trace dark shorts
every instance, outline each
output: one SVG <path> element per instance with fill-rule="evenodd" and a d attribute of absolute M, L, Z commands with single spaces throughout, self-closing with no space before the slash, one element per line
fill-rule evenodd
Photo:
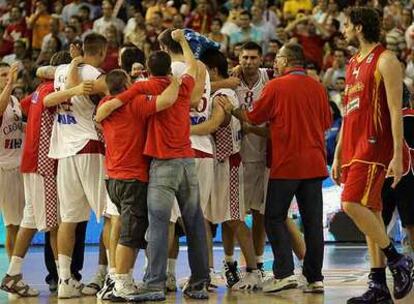
<path fill-rule="evenodd" d="M 386 226 L 390 223 L 394 211 L 397 206 L 402 225 L 403 227 L 414 226 L 414 176 L 411 170 L 408 174 L 402 177 L 402 178 L 395 189 L 392 189 L 391 187 L 393 180 L 392 178 L 386 178 L 382 192 L 383 208 L 382 215 L 384 222 Z"/>
<path fill-rule="evenodd" d="M 146 248 L 145 234 L 148 227 L 147 189 L 149 184 L 135 180 L 128 180 L 110 179 L 106 181 L 108 193 L 110 198 L 117 208 L 120 215 L 120 220 L 121 226 L 119 244 L 129 247 L 142 249 Z"/>

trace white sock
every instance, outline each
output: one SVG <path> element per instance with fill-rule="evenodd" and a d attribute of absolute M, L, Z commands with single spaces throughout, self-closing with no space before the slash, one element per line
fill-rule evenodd
<path fill-rule="evenodd" d="M 70 267 L 72 259 L 66 255 L 60 254 L 58 256 L 59 271 L 59 275 L 60 279 L 65 280 L 70 279 L 71 277 L 71 272 Z"/>
<path fill-rule="evenodd" d="M 107 273 L 107 265 L 103 265 L 99 264 L 98 267 L 98 273 L 106 275 Z"/>
<path fill-rule="evenodd" d="M 107 261 L 108 265 L 110 265 L 110 253 L 108 249 L 106 249 L 106 253 Z"/>
<path fill-rule="evenodd" d="M 116 273 L 116 268 L 112 267 L 110 268 L 109 269 L 109 274 L 112 275 Z"/>
<path fill-rule="evenodd" d="M 9 267 L 7 273 L 10 276 L 21 274 L 21 272 L 23 261 L 24 259 L 20 257 L 16 256 L 12 256 L 10 262 Z"/>
<path fill-rule="evenodd" d="M 175 276 L 176 270 L 176 259 L 168 259 L 167 262 L 167 273 L 169 273 Z"/>
<path fill-rule="evenodd" d="M 55 260 L 56 269 L 58 274 L 59 274 L 59 264 L 58 260 Z"/>
<path fill-rule="evenodd" d="M 229 256 L 225 255 L 225 262 L 230 263 L 234 263 L 234 259 L 233 255 L 231 256 Z"/>
<path fill-rule="evenodd" d="M 264 261 L 263 255 L 259 256 L 256 256 L 256 263 L 263 263 Z"/>
<path fill-rule="evenodd" d="M 144 256 L 144 267 L 143 272 L 145 273 L 148 266 L 148 259 L 146 253 Z"/>
<path fill-rule="evenodd" d="M 132 279 L 133 277 L 134 267 L 133 269 L 132 267 L 129 271 L 129 275 Z"/>

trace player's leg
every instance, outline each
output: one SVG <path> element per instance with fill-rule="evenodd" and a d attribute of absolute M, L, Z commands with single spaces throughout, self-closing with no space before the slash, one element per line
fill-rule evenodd
<path fill-rule="evenodd" d="M 374 245 L 378 246 L 387 258 L 387 263 L 393 273 L 394 279 L 394 294 L 395 298 L 399 299 L 405 296 L 412 288 L 412 283 L 411 272 L 413 267 L 413 263 L 411 259 L 400 254 L 397 251 L 387 235 L 380 212 L 382 208 L 382 202 L 381 197 L 385 176 L 385 169 L 374 165 L 367 165 L 357 163 L 346 169 L 344 189 L 342 196 L 344 211 L 349 215 L 356 225 L 365 235 L 368 238 L 373 260 L 372 265 L 382 267 L 379 251 Z M 372 285 L 367 292 L 362 297 L 373 295 L 378 296 L 390 297 L 385 284 L 381 284 L 378 280 L 377 285 Z M 348 303 L 357 303 L 361 297 L 349 299 Z"/>

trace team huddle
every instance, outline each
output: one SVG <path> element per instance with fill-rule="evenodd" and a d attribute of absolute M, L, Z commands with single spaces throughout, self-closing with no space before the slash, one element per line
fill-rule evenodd
<path fill-rule="evenodd" d="M 20 101 L 11 94 L 18 67 L 0 63 L 0 89 L 1 133 L 0 164 L 1 206 L 7 228 L 9 267 L 0 287 L 4 291 L 25 297 L 38 296 L 39 292 L 23 281 L 22 263 L 36 231 L 49 231 L 51 245 L 59 277 L 57 292 L 59 299 L 95 295 L 101 300 L 121 301 L 163 301 L 167 291 L 177 291 L 175 272 L 179 236 L 186 235 L 191 275 L 182 287 L 185 296 L 195 299 L 209 299 L 208 291 L 217 285 L 213 261 L 212 242 L 216 225 L 221 223 L 224 253 L 223 270 L 226 286 L 234 290 L 260 290 L 274 292 L 297 287 L 292 250 L 303 265 L 304 293 L 324 293 L 323 274 L 322 180 L 328 176 L 324 134 L 333 122 L 325 88 L 305 72 L 302 46 L 289 42 L 280 49 L 275 61 L 276 72 L 261 68 L 262 48 L 254 42 L 244 43 L 240 55 L 240 65 L 229 74 L 226 57 L 216 48 L 197 40 L 205 52 L 195 52 L 185 30 L 166 29 L 158 37 L 161 49 L 150 54 L 146 62 L 149 78 L 132 83 L 129 73 L 136 53 L 127 49 L 120 57 L 120 68 L 105 75 L 98 69 L 106 55 L 107 39 L 93 32 L 84 38 L 82 50 L 71 45 L 71 52 L 58 52 L 52 58 L 49 66 L 40 68 L 37 73 L 46 80 L 28 97 Z M 344 31 L 347 38 L 361 39 L 361 54 L 353 57 L 347 70 L 346 113 L 333 165 L 333 179 L 338 180 L 342 172 L 343 208 L 367 236 L 369 246 L 377 246 L 386 257 L 394 278 L 394 298 L 404 298 L 411 291 L 413 260 L 397 252 L 380 224 L 377 212 L 382 209 L 380 193 L 388 165 L 397 183 L 400 176 L 401 147 L 393 137 L 402 136 L 394 117 L 401 119 L 401 101 L 395 101 L 401 92 L 396 89 L 389 93 L 391 69 L 395 63 L 375 37 L 370 40 L 361 31 L 365 15 L 379 23 L 373 10 L 357 9 L 351 12 Z M 99 268 L 96 280 L 84 286 L 72 273 L 71 266 L 77 225 L 89 220 L 91 209 L 103 223 L 101 254 L 106 257 L 108 267 Z M 381 265 L 371 269 L 373 283 L 362 297 L 350 299 L 347 303 L 393 303 L 385 279 L 385 262 L 377 260 Z M 144 249 L 147 261 L 143 283 L 135 283 L 133 277 L 134 265 L 139 249 Z M 266 232 L 274 255 L 273 276 L 266 279 L 263 262 Z M 295 195 L 304 224 L 304 239 L 288 214 L 289 207 Z M 233 254 L 237 240 L 246 263 L 245 271 L 241 272 Z M 371 121 L 371 116 L 356 115 L 360 111 L 369 112 L 374 104 L 374 122 L 361 131 L 361 125 Z M 246 226 L 245 217 L 248 212 L 252 213 L 253 229 Z M 361 144 L 350 145 L 348 140 L 361 138 Z M 27 117 L 27 125 L 23 128 L 22 116 Z"/>

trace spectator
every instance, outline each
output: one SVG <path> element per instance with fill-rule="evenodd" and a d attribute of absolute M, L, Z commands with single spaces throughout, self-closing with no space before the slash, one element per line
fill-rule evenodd
<path fill-rule="evenodd" d="M 223 24 L 221 31 L 222 33 L 228 36 L 233 33 L 237 31 L 239 28 L 236 23 L 237 22 L 230 21 L 229 15 L 229 11 L 226 7 L 222 6 L 218 12 L 218 17 L 221 21 Z"/>
<path fill-rule="evenodd" d="M 296 18 L 296 15 L 300 12 L 305 13 L 309 13 L 312 11 L 313 5 L 312 0 L 288 0 L 284 2 L 283 9 L 283 14 L 286 20 L 291 20 Z"/>
<path fill-rule="evenodd" d="M 235 32 L 230 35 L 230 45 L 232 49 L 236 43 L 243 43 L 248 41 L 252 41 L 262 46 L 263 42 L 263 34 L 256 28 L 251 26 L 251 22 L 252 18 L 251 14 L 247 11 L 244 11 L 239 14 L 239 31 Z"/>
<path fill-rule="evenodd" d="M 313 17 L 318 23 L 323 24 L 327 17 L 328 11 L 328 0 L 318 0 L 317 3 L 312 12 Z"/>
<path fill-rule="evenodd" d="M 166 28 L 171 26 L 173 17 L 175 15 L 178 13 L 176 8 L 175 7 L 170 5 L 167 0 L 147 0 L 145 4 L 148 8 L 146 12 L 145 19 L 146 22 L 150 22 L 152 19 L 154 13 L 157 12 L 161 14 L 161 18 L 163 19 L 163 26 Z"/>
<path fill-rule="evenodd" d="M 81 18 L 77 15 L 74 15 L 69 18 L 68 26 L 69 25 L 75 28 L 76 32 L 76 35 L 84 37 L 88 34 L 88 32 L 84 32 L 82 26 L 82 22 Z"/>
<path fill-rule="evenodd" d="M 1 58 L 12 53 L 13 51 L 13 42 L 6 38 L 4 32 L 5 32 L 5 28 L 4 27 L 0 25 L 0 56 Z"/>
<path fill-rule="evenodd" d="M 212 21 L 211 28 L 210 26 L 211 31 L 208 35 L 208 38 L 219 43 L 220 43 L 220 50 L 223 54 L 227 54 L 229 45 L 229 37 L 221 32 L 222 26 L 222 21 L 218 18 L 214 18 Z"/>
<path fill-rule="evenodd" d="M 89 6 L 85 5 L 83 5 L 79 7 L 77 16 L 79 16 L 82 26 L 83 33 L 84 32 L 86 32 L 92 30 L 93 26 L 93 23 L 90 18 L 90 10 Z"/>
<path fill-rule="evenodd" d="M 234 23 L 237 24 L 239 19 L 239 14 L 244 11 L 245 11 L 245 8 L 243 6 L 243 0 L 229 0 L 225 5 L 229 12 L 228 20 L 226 20 Z"/>
<path fill-rule="evenodd" d="M 35 6 L 36 8 L 34 14 L 27 18 L 27 22 L 28 28 L 32 29 L 32 49 L 41 49 L 42 42 L 44 37 L 50 32 L 50 28 L 51 16 L 47 11 L 47 4 L 45 0 L 37 0 Z"/>
<path fill-rule="evenodd" d="M 118 63 L 118 58 L 120 42 L 117 34 L 117 30 L 115 26 L 111 26 L 107 28 L 106 27 L 105 35 L 104 35 L 108 42 L 108 45 L 105 59 L 103 63 L 100 67 L 102 69 L 107 73 L 114 69 L 115 69 L 119 68 Z"/>
<path fill-rule="evenodd" d="M 183 15 L 181 14 L 177 14 L 173 16 L 172 23 L 172 27 L 178 29 L 183 29 L 184 27 L 184 21 L 185 19 Z"/>
<path fill-rule="evenodd" d="M 264 20 L 263 15 L 263 10 L 260 6 L 254 5 L 253 5 L 251 9 L 252 18 L 251 23 L 252 21 L 252 26 L 262 33 L 263 45 L 263 52 L 266 53 L 268 52 L 268 41 L 276 38 L 275 28 L 271 23 Z"/>
<path fill-rule="evenodd" d="M 50 33 L 45 36 L 44 37 L 42 42 L 41 51 L 45 51 L 50 39 L 53 39 L 57 37 L 60 41 L 59 43 L 61 46 L 64 42 L 65 38 L 61 30 L 61 25 L 59 16 L 53 15 L 51 19 L 50 20 Z"/>
<path fill-rule="evenodd" d="M 4 56 L 2 61 L 9 64 L 10 65 L 15 62 L 18 61 L 20 61 L 21 62 L 26 55 L 26 51 L 27 51 L 25 42 L 22 40 L 16 40 L 13 45 L 13 53 L 12 53 L 8 55 Z"/>
<path fill-rule="evenodd" d="M 81 0 L 74 0 L 70 3 L 65 5 L 63 8 L 61 16 L 64 23 L 67 24 L 69 21 L 70 17 L 74 15 L 78 15 L 79 9 L 80 7 L 84 5 Z"/>
<path fill-rule="evenodd" d="M 16 5 L 11 8 L 10 13 L 10 22 L 6 29 L 5 35 L 6 39 L 14 41 L 18 39 L 27 37 L 28 35 L 28 31 L 27 26 L 22 14 L 22 9 L 18 6 Z"/>
<path fill-rule="evenodd" d="M 268 49 L 268 53 L 270 53 L 277 54 L 280 48 L 282 47 L 283 43 L 276 39 L 271 39 L 270 41 L 269 39 Z"/>
<path fill-rule="evenodd" d="M 274 11 L 268 8 L 267 3 L 268 5 L 268 1 L 264 0 L 255 0 L 254 3 L 254 5 L 262 9 L 263 13 L 263 20 L 270 23 L 274 28 L 275 28 L 280 25 L 281 21 L 280 19 Z"/>
<path fill-rule="evenodd" d="M 305 59 L 309 62 L 314 63 L 320 71 L 323 61 L 323 48 L 329 36 L 329 34 L 322 25 L 318 23 L 310 16 L 300 16 L 285 28 L 285 32 L 293 35 L 296 39 L 302 46 L 304 50 Z"/>
<path fill-rule="evenodd" d="M 95 21 L 93 25 L 93 30 L 98 33 L 102 35 L 104 35 L 106 30 L 109 26 L 114 25 L 119 33 L 122 33 L 125 27 L 125 26 L 124 22 L 120 19 L 116 17 L 113 16 L 113 3 L 108 0 L 104 0 L 102 4 L 102 8 L 103 16 Z"/>
<path fill-rule="evenodd" d="M 190 13 L 186 20 L 185 21 L 185 27 L 188 27 L 202 34 L 207 34 L 210 28 L 211 24 L 212 17 L 210 8 L 208 3 L 207 0 L 198 0 L 197 5 L 194 11 Z"/>
<path fill-rule="evenodd" d="M 162 24 L 162 16 L 160 12 L 154 12 L 150 21 L 146 23 L 146 40 L 144 50 L 146 56 L 148 57 L 151 51 L 159 50 L 160 46 L 158 40 L 158 36 L 164 29 L 164 28 Z"/>
<path fill-rule="evenodd" d="M 76 41 L 80 39 L 76 32 L 76 30 L 73 26 L 69 25 L 66 25 L 64 29 L 64 35 L 65 37 L 64 42 L 62 48 L 64 50 L 69 50 L 70 45 Z"/>
<path fill-rule="evenodd" d="M 138 48 L 142 50 L 144 49 L 145 42 L 146 38 L 146 32 L 145 23 L 144 19 L 142 15 L 139 11 L 135 11 L 134 17 L 129 19 L 127 25 L 124 30 L 124 43 L 132 43 Z"/>
<path fill-rule="evenodd" d="M 42 48 L 38 58 L 37 59 L 35 63 L 36 66 L 48 65 L 53 55 L 58 52 L 62 49 L 62 43 L 61 38 L 54 34 L 52 34 L 42 46 Z"/>
<path fill-rule="evenodd" d="M 335 82 L 335 83 L 334 87 L 330 90 L 329 91 L 329 99 L 335 103 L 339 109 L 342 114 L 343 112 L 343 100 L 345 88 L 345 77 L 338 77 Z"/>
<path fill-rule="evenodd" d="M 334 157 L 335 151 L 336 146 L 342 122 L 342 118 L 341 113 L 336 103 L 332 101 L 329 102 L 332 116 L 332 124 L 330 128 L 326 132 L 325 139 L 326 143 L 327 155 L 327 161 L 328 165 L 332 165 Z"/>
<path fill-rule="evenodd" d="M 346 51 L 344 49 L 338 49 L 334 50 L 334 57 L 333 66 L 327 69 L 327 70 L 323 78 L 323 83 L 328 89 L 332 89 L 334 86 L 338 78 L 345 78 Z"/>
<path fill-rule="evenodd" d="M 404 35 L 404 31 L 399 27 L 397 25 L 395 21 L 394 16 L 387 15 L 383 17 L 383 29 L 385 33 L 386 47 L 389 50 L 394 52 L 398 58 L 402 58 L 402 56 L 406 49 L 406 44 Z"/>

